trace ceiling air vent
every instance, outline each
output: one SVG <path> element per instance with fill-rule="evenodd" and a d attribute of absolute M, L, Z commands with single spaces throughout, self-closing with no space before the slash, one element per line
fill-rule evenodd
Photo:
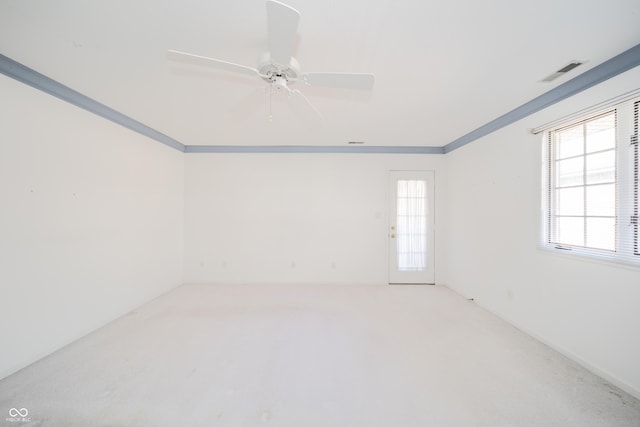
<path fill-rule="evenodd" d="M 364 141 L 348 141 L 348 144 L 352 145 L 363 144 L 364 144 Z"/>
<path fill-rule="evenodd" d="M 542 82 L 550 82 L 565 74 L 579 66 L 585 63 L 586 61 L 573 60 L 566 65 L 550 75 L 543 79 Z"/>

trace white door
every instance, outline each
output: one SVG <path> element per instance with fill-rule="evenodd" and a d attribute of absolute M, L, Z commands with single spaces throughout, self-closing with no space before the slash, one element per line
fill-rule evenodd
<path fill-rule="evenodd" d="M 433 171 L 389 171 L 389 178 L 389 216 L 390 220 L 388 233 L 389 249 L 389 284 L 435 284 L 434 265 L 434 180 L 435 175 Z"/>

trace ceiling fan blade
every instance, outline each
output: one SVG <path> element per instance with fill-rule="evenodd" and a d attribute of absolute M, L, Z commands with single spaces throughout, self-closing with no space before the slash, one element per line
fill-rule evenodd
<path fill-rule="evenodd" d="M 318 119 L 322 122 L 324 122 L 324 118 L 321 113 L 317 110 L 304 94 L 298 90 L 290 89 L 289 92 L 290 101 L 293 106 L 297 110 L 307 110 L 304 112 L 312 112 L 316 119 Z"/>
<path fill-rule="evenodd" d="M 206 57 L 173 50 L 169 50 L 166 56 L 170 59 L 179 61 L 192 63 L 192 64 L 218 68 L 224 70 L 243 74 L 251 76 L 261 76 L 258 70 L 254 68 L 242 65 L 220 60 Z"/>
<path fill-rule="evenodd" d="M 299 19 L 300 15 L 298 11 L 289 6 L 274 0 L 267 0 L 266 4 L 267 10 L 268 38 L 269 49 L 272 62 L 280 66 L 288 67 L 292 56 L 296 38 Z"/>
<path fill-rule="evenodd" d="M 372 89 L 374 84 L 375 78 L 374 74 L 344 73 L 324 73 L 305 73 L 303 77 L 306 84 L 314 86 L 319 86 L 339 88 L 349 89 L 366 90 Z"/>

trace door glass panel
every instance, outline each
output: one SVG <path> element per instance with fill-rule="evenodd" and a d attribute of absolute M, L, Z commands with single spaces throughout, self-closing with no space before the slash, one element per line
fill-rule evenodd
<path fill-rule="evenodd" d="M 397 266 L 399 271 L 422 271 L 426 269 L 427 255 L 427 196 L 426 192 L 427 184 L 425 180 L 397 180 L 397 231 L 396 235 L 397 249 Z"/>

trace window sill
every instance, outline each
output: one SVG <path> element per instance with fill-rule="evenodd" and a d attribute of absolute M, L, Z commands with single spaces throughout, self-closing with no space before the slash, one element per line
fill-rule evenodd
<path fill-rule="evenodd" d="M 541 253 L 582 262 L 599 264 L 614 268 L 621 268 L 633 271 L 640 272 L 640 255 L 637 262 L 612 256 L 608 256 L 604 254 L 600 256 L 596 255 L 583 253 L 578 250 L 569 249 L 560 249 L 550 245 L 539 244 L 538 249 Z"/>

